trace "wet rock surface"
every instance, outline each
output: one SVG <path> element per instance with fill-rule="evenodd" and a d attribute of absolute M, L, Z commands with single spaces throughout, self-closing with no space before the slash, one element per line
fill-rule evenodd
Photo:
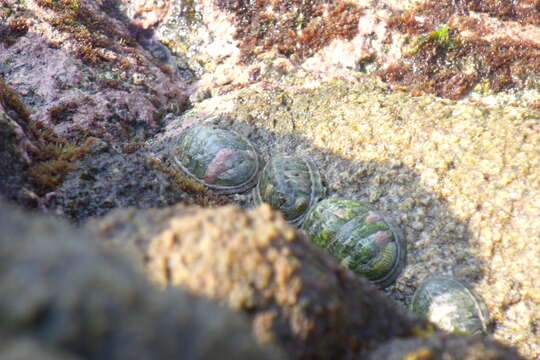
<path fill-rule="evenodd" d="M 188 359 L 214 359 L 220 356 L 249 359 L 258 358 L 271 359 L 280 357 L 279 349 L 271 352 L 256 345 L 243 318 L 202 298 L 178 291 L 157 292 L 120 254 L 110 253 L 97 245 L 89 235 L 58 220 L 21 212 L 2 201 L 0 205 L 0 286 L 3 295 L 0 304 L 2 342 L 0 349 L 3 358 L 36 358 L 47 358 L 124 359 L 128 358 L 159 359 L 182 357 Z"/>
<path fill-rule="evenodd" d="M 393 91 L 372 76 L 361 76 L 322 81 L 299 72 L 277 86 L 264 89 L 256 87 L 202 101 L 177 121 L 172 121 L 162 136 L 172 135 L 181 124 L 204 120 L 208 113 L 215 114 L 211 121 L 244 133 L 256 144 L 265 160 L 277 153 L 311 156 L 328 183 L 328 196 L 337 195 L 368 202 L 393 217 L 405 233 L 408 249 L 408 266 L 387 293 L 407 307 L 414 292 L 425 277 L 434 274 L 452 275 L 465 282 L 487 302 L 495 338 L 519 347 L 523 354 L 533 359 L 540 354 L 538 329 L 540 308 L 538 297 L 540 270 L 535 260 L 540 252 L 539 238 L 540 233 L 540 156 L 537 145 L 540 141 L 540 113 L 520 103 L 515 93 L 464 101 L 449 101 L 430 96 L 411 97 L 407 93 Z M 229 115 L 215 120 L 220 112 Z"/>
<path fill-rule="evenodd" d="M 64 182 L 59 187 L 49 206 L 55 209 L 56 213 L 64 215 L 75 221 L 79 222 L 91 216 L 104 215 L 112 209 L 133 206 L 141 208 L 161 207 L 179 202 L 185 197 L 171 177 L 158 169 L 150 162 L 147 152 L 135 148 L 134 152 L 130 153 L 119 144 L 109 144 L 102 141 L 97 141 L 89 152 L 88 156 L 77 164 L 77 168 L 71 171 Z"/>

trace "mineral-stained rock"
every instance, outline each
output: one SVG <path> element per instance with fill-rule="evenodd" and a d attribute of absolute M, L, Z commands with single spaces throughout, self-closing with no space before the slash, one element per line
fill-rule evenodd
<path fill-rule="evenodd" d="M 23 351 L 22 347 L 43 347 L 48 354 L 55 353 L 88 359 L 215 359 L 221 357 L 249 359 L 268 359 L 280 356 L 278 351 L 272 356 L 254 342 L 244 321 L 239 314 L 234 314 L 203 299 L 177 291 L 161 293 L 149 284 L 121 257 L 100 247 L 85 233 L 53 219 L 36 216 L 13 209 L 4 202 L 0 202 L 0 293 L 0 339 L 5 340 L 15 338 L 13 344 L 0 347 L 0 351 Z"/>
<path fill-rule="evenodd" d="M 116 211 L 102 219 L 90 221 L 87 226 L 101 236 L 107 244 L 136 251 L 150 278 L 163 285 L 176 285 L 185 287 L 196 293 L 218 299 L 232 307 L 243 311 L 251 317 L 254 332 L 261 343 L 276 342 L 285 347 L 293 358 L 336 358 L 361 352 L 373 345 L 394 337 L 409 336 L 416 330 L 422 329 L 425 323 L 410 317 L 397 309 L 386 297 L 367 282 L 340 266 L 338 262 L 314 246 L 301 234 L 288 225 L 279 213 L 272 211 L 267 204 L 258 208 L 245 211 L 233 206 L 211 209 L 180 206 L 159 210 L 138 211 L 131 209 Z"/>
<path fill-rule="evenodd" d="M 489 339 L 477 336 L 473 337 L 468 337 L 459 335 L 439 334 L 426 338 L 419 338 L 403 340 L 395 340 L 388 343 L 371 353 L 368 359 L 373 360 L 385 359 L 386 360 L 460 360 L 464 359 L 471 360 L 503 360 L 522 359 L 515 350 L 509 348 Z"/>

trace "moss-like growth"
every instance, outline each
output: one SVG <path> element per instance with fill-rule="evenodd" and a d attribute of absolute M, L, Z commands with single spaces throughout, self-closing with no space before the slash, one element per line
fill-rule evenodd
<path fill-rule="evenodd" d="M 205 207 L 217 206 L 230 204 L 231 200 L 225 196 L 216 195 L 209 189 L 200 183 L 182 173 L 175 170 L 167 166 L 157 158 L 152 157 L 148 157 L 148 162 L 158 170 L 170 176 L 178 187 L 183 191 L 191 195 L 192 202 L 187 202 L 190 204 L 194 204 Z"/>
<path fill-rule="evenodd" d="M 234 14 L 237 27 L 236 37 L 240 42 L 241 53 L 245 62 L 252 61 L 257 55 L 270 51 L 276 51 L 281 55 L 285 56 L 296 62 L 310 56 L 318 50 L 328 44 L 334 39 L 351 39 L 358 33 L 358 23 L 363 11 L 355 2 L 341 1 L 316 0 L 312 1 L 296 0 L 284 0 L 272 1 L 264 0 L 248 1 L 238 0 L 234 1 L 226 0 L 218 0 L 217 3 L 220 8 Z"/>
<path fill-rule="evenodd" d="M 66 32 L 72 34 L 79 43 L 76 53 L 88 64 L 96 65 L 106 61 L 100 49 L 110 49 L 114 47 L 116 43 L 128 46 L 135 46 L 136 40 L 117 31 L 110 19 L 96 15 L 93 11 L 89 10 L 84 3 L 78 0 L 37 0 L 38 5 L 53 10 L 57 15 L 50 20 L 51 25 L 60 31 Z"/>
<path fill-rule="evenodd" d="M 34 162 L 29 169 L 29 173 L 30 179 L 36 188 L 36 191 L 41 194 L 52 190 L 57 186 L 62 183 L 67 174 L 72 168 L 75 161 L 81 159 L 86 154 L 91 143 L 91 140 L 80 139 L 78 143 L 71 143 L 60 137 L 48 126 L 42 122 L 31 121 L 30 116 L 30 112 L 25 105 L 17 92 L 0 79 L 0 103 L 21 127 L 35 146 L 35 148 L 29 150 Z M 55 116 L 59 116 L 75 105 L 72 103 L 67 103 L 51 109 L 51 115 L 54 121 Z"/>
<path fill-rule="evenodd" d="M 61 122 L 65 119 L 71 117 L 77 110 L 80 104 L 75 101 L 67 101 L 69 102 L 64 102 L 52 107 L 49 111 L 50 118 L 53 123 L 57 124 Z"/>
<path fill-rule="evenodd" d="M 443 26 L 436 30 L 431 32 L 426 35 L 421 35 L 413 41 L 414 46 L 410 53 L 410 54 L 414 54 L 420 50 L 424 46 L 433 46 L 439 51 L 446 51 L 454 49 L 462 43 L 460 39 L 454 36 L 453 35 L 453 31 L 449 30 L 448 26 Z"/>
<path fill-rule="evenodd" d="M 534 77 L 540 73 L 540 49 L 536 44 L 508 39 L 498 39 L 487 41 L 480 38 L 463 41 L 457 37 L 451 26 L 438 27 L 440 23 L 447 24 L 451 16 L 472 11 L 486 12 L 505 20 L 515 20 L 523 24 L 540 24 L 540 11 L 523 12 L 523 6 L 505 1 L 498 1 L 490 7 L 484 5 L 488 2 L 467 1 L 458 3 L 449 1 L 430 1 L 412 10 L 397 14 L 388 21 L 389 26 L 415 38 L 409 51 L 401 63 L 391 66 L 379 73 L 383 80 L 404 86 L 413 94 L 431 93 L 450 99 L 460 99 L 480 82 L 488 80 L 490 92 L 497 92 L 518 86 L 523 87 L 534 87 Z M 481 25 L 471 21 L 460 25 L 482 34 Z M 421 23 L 416 20 L 419 16 L 424 19 Z"/>
<path fill-rule="evenodd" d="M 52 190 L 62 183 L 69 172 L 74 167 L 74 163 L 85 156 L 92 142 L 92 138 L 79 145 L 77 145 L 63 141 L 58 138 L 55 142 L 45 144 L 41 143 L 39 156 L 42 160 L 37 162 L 29 168 L 29 176 L 39 192 L 43 193 Z"/>
<path fill-rule="evenodd" d="M 10 19 L 5 25 L 0 25 L 0 41 L 7 45 L 8 47 L 12 45 L 16 42 L 19 37 L 23 36 L 27 33 L 29 28 L 31 24 L 29 19 L 20 17 Z"/>
<path fill-rule="evenodd" d="M 22 101 L 19 94 L 14 90 L 10 87 L 0 78 L 0 102 L 6 111 L 12 115 L 16 115 L 19 119 L 19 124 L 25 129 L 25 125 L 29 123 L 30 113 Z"/>

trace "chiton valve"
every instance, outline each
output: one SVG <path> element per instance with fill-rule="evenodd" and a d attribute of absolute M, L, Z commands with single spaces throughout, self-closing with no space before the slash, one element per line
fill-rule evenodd
<path fill-rule="evenodd" d="M 292 224 L 297 224 L 301 223 L 308 210 L 316 203 L 320 200 L 324 193 L 320 172 L 312 161 L 306 157 L 292 156 L 276 156 L 269 161 L 261 172 L 257 185 L 254 191 L 254 199 L 256 203 L 267 203 L 273 208 L 283 213 L 285 219 Z"/>
<path fill-rule="evenodd" d="M 324 248 L 331 254 L 340 259 L 343 264 L 356 273 L 367 278 L 373 283 L 382 288 L 386 287 L 395 281 L 405 266 L 406 260 L 406 244 L 404 236 L 398 227 L 386 216 L 362 202 L 336 197 L 332 197 L 321 201 L 312 208 L 305 217 L 302 227 L 305 232 L 314 243 Z"/>
<path fill-rule="evenodd" d="M 250 189 L 255 185 L 260 165 L 260 159 L 254 147 L 248 139 L 232 131 L 204 125 L 195 125 L 185 130 L 180 136 L 176 145 L 172 150 L 173 163 L 183 172 L 209 188 L 219 193 L 239 193 Z"/>
<path fill-rule="evenodd" d="M 465 285 L 461 282 L 453 277 L 441 276 L 432 276 L 423 282 L 416 291 L 412 299 L 410 306 L 411 311 L 418 315 L 426 318 L 446 331 L 471 334 L 481 334 L 487 332 L 488 315 L 487 308 L 484 302 Z"/>

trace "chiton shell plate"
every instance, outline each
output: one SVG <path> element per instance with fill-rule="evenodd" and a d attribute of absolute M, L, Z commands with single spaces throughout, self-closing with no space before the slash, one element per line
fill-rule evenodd
<path fill-rule="evenodd" d="M 276 156 L 269 161 L 261 172 L 258 183 L 254 191 L 254 199 L 256 203 L 267 203 L 273 208 L 283 213 L 285 219 L 292 224 L 300 224 L 309 209 L 323 196 L 324 192 L 320 173 L 313 161 L 306 157 L 294 156 Z"/>
<path fill-rule="evenodd" d="M 205 125 L 195 125 L 183 131 L 172 151 L 173 164 L 184 173 L 218 193 L 240 193 L 248 190 L 255 185 L 260 167 L 260 160 L 256 150 L 249 140 L 232 131 Z"/>
<path fill-rule="evenodd" d="M 410 306 L 410 310 L 416 314 L 426 318 L 446 331 L 471 334 L 481 334 L 487 332 L 488 312 L 485 303 L 464 284 L 458 280 L 452 277 L 436 275 L 429 278 L 420 285 L 413 296 Z"/>
<path fill-rule="evenodd" d="M 403 234 L 390 218 L 363 202 L 341 198 L 335 197 L 323 200 L 314 206 L 307 214 L 302 226 L 307 235 L 313 242 L 341 260 L 342 264 L 358 274 L 365 277 L 378 286 L 383 288 L 394 282 L 402 271 L 406 263 L 406 242 Z"/>

